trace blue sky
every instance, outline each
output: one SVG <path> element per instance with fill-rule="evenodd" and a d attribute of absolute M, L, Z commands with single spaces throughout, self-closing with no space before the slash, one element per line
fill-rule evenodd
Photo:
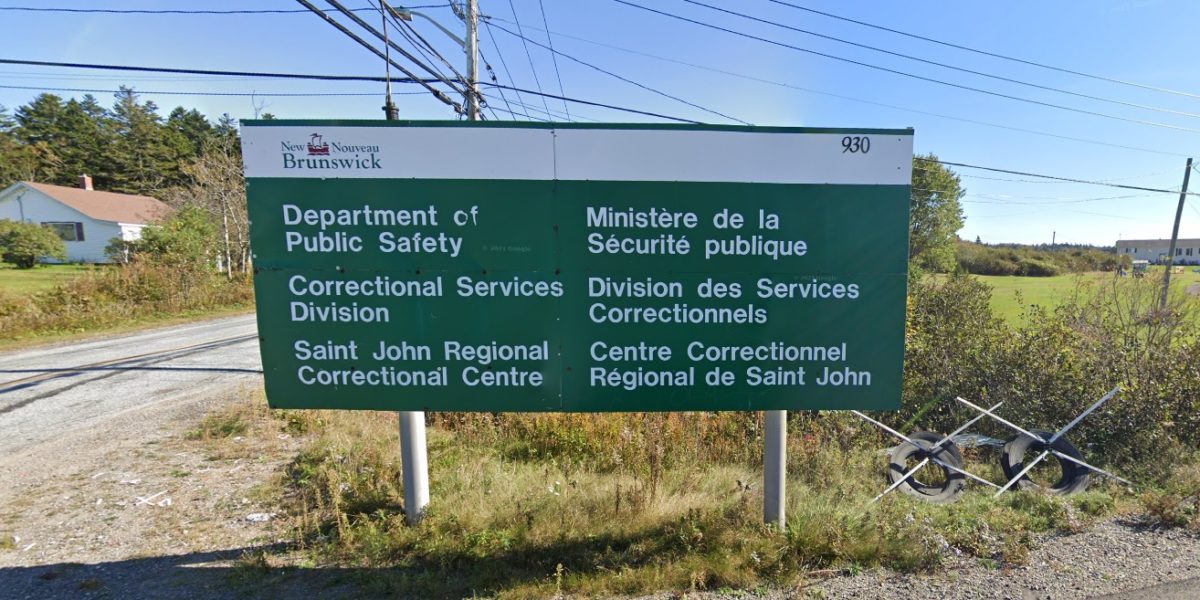
<path fill-rule="evenodd" d="M 732 35 L 607 0 L 542 0 L 555 49 L 698 106 L 758 125 L 916 128 L 916 151 L 937 153 L 943 160 L 1146 187 L 1179 189 L 1186 157 L 1200 154 L 1200 71 L 1195 66 L 1194 23 L 1200 22 L 1200 3 L 1183 1 L 1043 2 L 1020 0 L 992 3 L 915 0 L 909 2 L 790 0 L 794 4 L 962 45 L 1078 71 L 1198 95 L 1193 97 L 1100 81 L 970 53 L 791 8 L 766 0 L 703 0 L 710 4 L 778 23 L 984 73 L 1168 112 L 1078 97 L 924 64 L 716 11 L 681 0 L 629 0 L 637 4 L 791 45 L 960 85 L 1167 127 L 1088 115 L 921 81 Z M 383 62 L 313 15 L 98 15 L 2 11 L 1 58 L 256 71 L 381 75 Z M 966 222 L 960 236 L 990 242 L 1062 242 L 1112 244 L 1116 239 L 1168 237 L 1178 196 L 1040 180 L 963 168 Z M 143 91 L 166 112 L 176 105 L 195 107 L 213 118 L 224 112 L 239 118 L 253 118 L 256 108 L 284 118 L 381 118 L 381 84 L 302 81 L 123 73 L 0 65 L 0 87 L 0 98 L 0 104 L 14 109 L 48 88 L 114 89 L 122 83 Z M 502 83 L 549 92 L 568 96 L 708 122 L 731 122 L 713 113 L 646 90 L 559 56 L 557 73 L 549 52 L 531 44 L 529 57 L 519 39 L 493 27 L 498 53 L 486 29 L 481 32 L 481 49 Z M 0 5 L 130 9 L 298 9 L 298 4 L 283 0 L 179 2 L 120 0 L 2 0 Z M 539 0 L 480 0 L 481 13 L 493 17 L 495 25 L 515 31 L 514 10 L 528 38 L 547 44 Z M 453 119 L 449 109 L 415 86 L 397 86 L 401 118 Z M 413 26 L 461 71 L 463 56 L 445 34 L 419 18 Z M 654 119 L 569 103 L 572 119 L 612 122 L 650 121 Z M 225 97 L 153 94 L 149 91 L 368 94 L 327 97 Z M 565 118 L 563 102 L 522 95 L 531 116 Z M 1181 237 L 1200 237 L 1200 197 L 1184 208 Z M 441 5 L 420 10 L 454 31 L 463 28 L 448 7 Z M 526 112 L 489 91 L 496 118 L 513 118 L 502 111 Z M 343 0 L 352 9 L 370 6 L 369 0 Z M 971 123 L 946 117 L 985 122 L 1022 131 Z M 1130 148 L 1115 147 L 1062 138 L 1078 138 Z M 379 15 L 361 14 L 377 27 Z M 95 93 L 107 105 L 111 95 Z"/>

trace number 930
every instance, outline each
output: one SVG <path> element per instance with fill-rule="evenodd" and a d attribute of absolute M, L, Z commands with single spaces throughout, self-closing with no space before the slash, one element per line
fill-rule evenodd
<path fill-rule="evenodd" d="M 865 154 L 870 151 L 870 138 L 863 136 L 846 136 L 842 138 L 841 143 L 843 149 L 843 153 L 860 153 Z"/>

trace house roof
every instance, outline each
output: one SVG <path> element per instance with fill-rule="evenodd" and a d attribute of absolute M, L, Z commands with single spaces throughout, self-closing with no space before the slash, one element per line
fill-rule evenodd
<path fill-rule="evenodd" d="M 1167 239 L 1150 239 L 1128 240 L 1117 240 L 1116 245 L 1121 247 L 1130 246 L 1145 246 L 1149 247 L 1156 246 L 1167 246 L 1171 243 L 1169 238 Z M 1191 246 L 1200 245 L 1200 238 L 1179 238 L 1177 241 L 1177 246 Z"/>
<path fill-rule="evenodd" d="M 158 200 L 144 196 L 91 190 L 25 181 L 21 183 L 50 197 L 96 220 L 135 224 L 144 224 L 167 216 L 171 211 L 170 207 Z"/>

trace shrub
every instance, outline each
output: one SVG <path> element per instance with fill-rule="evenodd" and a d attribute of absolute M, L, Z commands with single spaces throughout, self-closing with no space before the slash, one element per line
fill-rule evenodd
<path fill-rule="evenodd" d="M 36 224 L 18 222 L 6 219 L 0 219 L 0 259 L 23 269 L 33 268 L 41 258 L 67 259 L 65 244 L 52 230 Z"/>

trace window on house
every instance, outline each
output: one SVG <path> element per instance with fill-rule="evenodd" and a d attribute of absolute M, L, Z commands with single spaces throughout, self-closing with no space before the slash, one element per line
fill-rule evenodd
<path fill-rule="evenodd" d="M 1193 254 L 1193 248 L 1190 248 L 1190 247 L 1186 249 L 1186 255 L 1188 256 L 1192 256 Z"/>
<path fill-rule="evenodd" d="M 44 222 L 43 225 L 51 229 L 64 241 L 84 241 L 83 225 L 79 222 Z"/>

